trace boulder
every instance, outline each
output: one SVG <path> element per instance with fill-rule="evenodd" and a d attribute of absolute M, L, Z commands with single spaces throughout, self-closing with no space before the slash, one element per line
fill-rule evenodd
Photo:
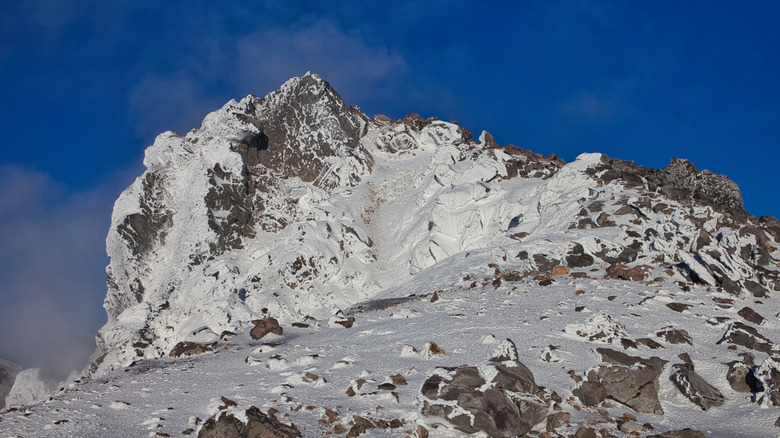
<path fill-rule="evenodd" d="M 759 325 L 766 319 L 749 307 L 745 307 L 738 311 L 738 315 L 750 322 L 754 324 Z"/>
<path fill-rule="evenodd" d="M 771 353 L 774 348 L 773 343 L 767 338 L 762 335 L 754 328 L 738 321 L 734 321 L 729 326 L 727 330 L 717 344 L 727 343 L 742 346 L 754 350 L 766 353 Z"/>
<path fill-rule="evenodd" d="M 687 331 L 682 329 L 678 330 L 671 327 L 663 327 L 660 331 L 656 333 L 656 336 L 663 338 L 667 342 L 671 344 L 683 344 L 685 343 L 691 345 L 693 344 L 691 339 Z"/>
<path fill-rule="evenodd" d="M 578 387 L 573 390 L 572 394 L 577 397 L 585 405 L 591 406 L 599 404 L 606 398 L 607 394 L 604 385 L 599 382 L 585 381 Z"/>
<path fill-rule="evenodd" d="M 742 360 L 728 363 L 729 369 L 727 373 L 727 379 L 732 389 L 737 392 L 746 393 L 756 392 L 759 390 L 756 378 L 753 373 L 754 359 L 753 355 L 749 353 L 744 353 L 739 356 L 742 356 Z"/>
<path fill-rule="evenodd" d="M 647 359 L 636 356 L 631 356 L 616 350 L 605 348 L 598 348 L 597 352 L 601 354 L 604 362 L 612 364 L 608 366 L 601 366 L 596 373 L 598 379 L 604 386 L 608 397 L 626 405 L 638 412 L 645 413 L 663 414 L 663 410 L 658 399 L 658 392 L 659 386 L 658 379 L 667 361 L 654 357 Z"/>
<path fill-rule="evenodd" d="M 282 335 L 283 331 L 279 324 L 278 320 L 272 317 L 267 317 L 261 320 L 256 320 L 252 321 L 255 327 L 250 331 L 250 335 L 254 340 L 258 340 L 270 333 L 278 335 Z"/>
<path fill-rule="evenodd" d="M 687 353 L 683 359 L 686 363 L 673 365 L 676 369 L 669 378 L 681 393 L 704 410 L 708 410 L 710 407 L 723 405 L 724 397 L 720 391 L 708 383 L 699 375 L 694 370 L 694 366 Z"/>
<path fill-rule="evenodd" d="M 518 355 L 514 343 L 507 339 L 494 351 L 491 361 L 484 365 L 476 367 L 438 368 L 426 379 L 421 390 L 422 400 L 421 415 L 448 423 L 454 428 L 465 433 L 484 433 L 492 437 L 503 437 L 524 435 L 535 425 L 545 420 L 548 409 L 544 400 L 540 397 L 542 393 L 536 385 L 532 372 L 523 364 L 517 360 Z"/>
<path fill-rule="evenodd" d="M 291 438 L 300 437 L 301 433 L 294 424 L 290 425 L 283 424 L 271 414 L 267 415 L 263 413 L 256 407 L 252 406 L 246 411 L 247 423 L 245 424 L 231 414 L 227 413 L 222 413 L 219 417 L 213 416 L 206 421 L 198 434 L 198 438 Z"/>

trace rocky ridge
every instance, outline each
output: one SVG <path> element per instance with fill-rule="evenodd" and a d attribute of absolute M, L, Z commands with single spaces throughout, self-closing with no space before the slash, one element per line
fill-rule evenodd
<path fill-rule="evenodd" d="M 265 392 L 241 395 L 235 406 L 212 403 L 220 386 L 200 383 L 211 391 L 199 406 L 174 406 L 193 414 L 189 419 L 155 420 L 162 434 L 211 430 L 220 421 L 243 434 L 250 426 L 249 413 L 272 424 L 271 408 L 290 416 L 304 436 L 326 434 L 396 436 L 399 427 L 409 436 L 561 434 L 616 436 L 657 433 L 661 436 L 697 436 L 686 427 L 731 430 L 707 426 L 726 409 L 756 418 L 738 426 L 762 431 L 770 416 L 778 417 L 778 309 L 780 226 L 775 218 L 755 218 L 745 213 L 738 187 L 725 176 L 698 170 L 687 160 L 673 159 L 665 169 L 650 169 L 600 154 L 584 154 L 571 163 L 498 143 L 485 131 L 476 139 L 460 125 L 411 114 L 400 120 L 368 116 L 349 106 L 318 75 L 305 74 L 265 97 L 249 96 L 208 115 L 200 127 L 185 135 L 163 133 L 146 152 L 144 173 L 117 199 L 106 247 L 111 257 L 105 306 L 110 320 L 98 333 L 98 349 L 88 377 L 58 397 L 110 382 L 133 389 L 121 376 L 138 372 L 150 377 L 166 364 L 214 376 L 213 367 L 249 374 Z M 339 396 L 322 405 L 303 408 L 321 388 L 334 388 Z M 192 419 L 214 417 L 208 429 Z M 506 357 L 491 351 L 499 338 Z M 762 414 L 752 412 L 759 405 L 775 410 Z"/>

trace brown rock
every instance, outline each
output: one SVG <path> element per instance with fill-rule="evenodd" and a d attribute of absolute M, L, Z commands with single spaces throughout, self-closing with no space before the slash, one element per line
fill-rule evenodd
<path fill-rule="evenodd" d="M 745 307 L 738 311 L 738 315 L 750 322 L 754 324 L 759 325 L 764 321 L 764 317 L 759 314 L 749 307 Z"/>
<path fill-rule="evenodd" d="M 279 325 L 278 320 L 271 317 L 267 317 L 261 320 L 256 320 L 252 321 L 255 325 L 253 329 L 250 331 L 250 335 L 254 340 L 258 340 L 270 333 L 282 335 L 282 329 Z"/>
<path fill-rule="evenodd" d="M 601 403 L 607 396 L 606 390 L 603 384 L 599 382 L 585 381 L 578 387 L 573 390 L 572 394 L 577 397 L 584 405 L 591 406 Z"/>
<path fill-rule="evenodd" d="M 666 327 L 660 330 L 656 335 L 665 339 L 667 343 L 674 344 L 681 344 L 686 343 L 692 346 L 692 341 L 687 331 L 683 330 L 677 330 L 670 327 Z"/>
<path fill-rule="evenodd" d="M 552 275 L 555 276 L 559 276 L 568 275 L 570 271 L 569 267 L 559 265 L 555 266 L 552 270 Z"/>
<path fill-rule="evenodd" d="M 666 306 L 670 309 L 676 312 L 680 312 L 680 313 L 686 310 L 691 306 L 687 304 L 686 304 L 674 302 L 670 303 L 667 303 Z"/>
<path fill-rule="evenodd" d="M 369 420 L 359 416 L 355 415 L 353 416 L 354 424 L 345 437 L 349 438 L 353 438 L 358 436 L 364 433 L 370 429 L 376 428 L 376 426 Z"/>
<path fill-rule="evenodd" d="M 202 344 L 193 342 L 183 341 L 177 344 L 171 351 L 168 356 L 172 357 L 191 356 L 213 351 L 213 349 L 217 344 L 216 342 L 209 344 Z"/>
<path fill-rule="evenodd" d="M 334 323 L 339 324 L 346 328 L 352 328 L 353 325 L 355 321 L 355 318 L 350 316 L 346 320 L 336 321 Z"/>
<path fill-rule="evenodd" d="M 596 438 L 597 436 L 594 428 L 593 428 L 582 426 L 575 432 L 574 437 L 577 438 Z"/>
<path fill-rule="evenodd" d="M 548 432 L 552 432 L 561 427 L 563 422 L 568 423 L 571 418 L 571 414 L 567 412 L 557 412 L 552 414 L 548 415 L 547 419 L 546 430 Z"/>
<path fill-rule="evenodd" d="M 604 386 L 608 397 L 624 404 L 639 412 L 645 413 L 664 414 L 658 399 L 658 392 L 659 386 L 658 379 L 667 361 L 654 357 L 647 359 L 636 356 L 631 356 L 622 352 L 606 348 L 597 348 L 597 352 L 601 353 L 603 361 L 614 366 L 602 366 L 597 370 L 598 379 Z"/>
<path fill-rule="evenodd" d="M 406 380 L 402 375 L 398 374 L 390 376 L 390 377 L 394 385 L 406 385 L 408 384 Z"/>

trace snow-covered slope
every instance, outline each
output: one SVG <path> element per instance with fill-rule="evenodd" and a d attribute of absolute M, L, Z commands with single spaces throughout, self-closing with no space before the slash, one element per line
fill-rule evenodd
<path fill-rule="evenodd" d="M 774 217 L 757 219 L 744 212 L 738 187 L 724 176 L 696 170 L 691 162 L 674 159 L 665 169 L 649 169 L 599 154 L 584 154 L 571 163 L 511 146 L 499 146 L 486 131 L 476 139 L 459 125 L 410 114 L 403 120 L 367 116 L 347 105 L 319 75 L 306 74 L 265 97 L 248 96 L 207 116 L 201 127 L 183 136 L 164 132 L 146 152 L 146 171 L 116 201 L 108 240 L 108 323 L 98 332 L 98 351 L 86 377 L 37 410 L 37 421 L 5 416 L 0 426 L 31 431 L 64 412 L 61 403 L 72 403 L 63 432 L 96 437 L 115 420 L 104 420 L 103 408 L 115 408 L 118 422 L 129 423 L 127 436 L 173 434 L 202 428 L 199 420 L 217 413 L 221 395 L 239 403 L 225 409 L 247 422 L 247 407 L 276 408 L 310 437 L 366 425 L 355 414 L 376 425 L 398 419 L 407 434 L 471 432 L 487 415 L 468 403 L 442 402 L 449 381 L 484 382 L 457 397 L 487 400 L 500 392 L 510 406 L 549 406 L 549 414 L 567 412 L 568 424 L 547 430 L 571 433 L 587 424 L 601 424 L 611 433 L 648 423 L 665 430 L 691 426 L 724 437 L 743 431 L 768 437 L 778 409 L 757 410 L 757 406 L 780 406 L 780 379 L 773 394 L 778 312 L 780 225 Z M 618 393 L 610 378 L 636 369 L 654 370 L 657 399 L 649 413 Z M 279 321 L 285 334 L 261 345 L 248 335 L 256 321 L 271 317 Z M 491 359 L 492 344 L 509 338 L 517 345 L 519 364 Z M 497 377 L 526 366 L 536 378 L 509 391 Z M 767 385 L 748 387 L 754 405 L 727 380 L 740 370 Z M 612 401 L 588 405 L 578 379 L 602 386 Z M 719 398 L 700 381 L 710 382 L 726 399 L 705 413 L 693 402 L 703 390 L 712 404 Z M 191 359 L 170 359 L 190 341 L 206 353 Z M 367 433 L 398 437 L 398 430 L 378 428 Z M 640 409 L 639 420 L 618 416 L 628 409 Z M 598 349 L 605 346 L 638 357 L 633 359 Z M 711 426 L 726 411 L 731 424 Z M 326 408 L 340 412 L 321 423 Z"/>

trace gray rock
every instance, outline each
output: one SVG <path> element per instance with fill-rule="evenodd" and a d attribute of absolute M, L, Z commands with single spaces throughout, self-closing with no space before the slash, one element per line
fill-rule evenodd
<path fill-rule="evenodd" d="M 738 321 L 734 321 L 729 327 L 717 344 L 727 343 L 742 346 L 754 350 L 766 353 L 772 352 L 774 348 L 773 343 L 767 338 L 762 335 L 754 328 Z"/>
<path fill-rule="evenodd" d="M 536 385 L 532 372 L 524 365 L 518 361 L 516 348 L 511 341 L 507 340 L 499 346 L 492 356 L 492 361 L 484 366 L 494 367 L 496 373 L 489 373 L 492 377 L 488 383 L 478 367 L 439 368 L 425 380 L 421 392 L 423 399 L 421 414 L 427 417 L 436 417 L 449 423 L 456 429 L 466 433 L 485 433 L 492 437 L 503 437 L 524 435 L 536 424 L 545 420 L 548 409 L 547 404 L 538 396 L 541 392 Z M 454 415 L 453 401 L 470 414 Z"/>
<path fill-rule="evenodd" d="M 670 379 L 680 391 L 685 396 L 704 410 L 707 410 L 712 407 L 722 405 L 725 399 L 721 392 L 707 382 L 699 375 L 694 371 L 694 367 L 692 363 L 687 363 L 680 365 L 674 365 L 677 369 L 670 377 Z"/>
<path fill-rule="evenodd" d="M 607 394 L 604 385 L 599 382 L 585 381 L 578 387 L 573 390 L 572 394 L 577 397 L 585 405 L 592 406 L 602 402 L 606 398 Z"/>
<path fill-rule="evenodd" d="M 740 356 L 742 356 L 742 360 L 728 363 L 729 369 L 727 373 L 727 379 L 732 389 L 738 392 L 745 393 L 758 392 L 757 380 L 752 370 L 754 365 L 754 358 L 752 354 L 748 353 L 745 353 Z"/>
<path fill-rule="evenodd" d="M 280 422 L 272 415 L 267 415 L 263 413 L 256 407 L 252 406 L 246 411 L 247 419 L 247 424 L 245 424 L 231 414 L 223 413 L 217 418 L 217 415 L 213 416 L 206 421 L 198 434 L 198 438 L 293 438 L 301 436 L 300 432 L 295 425 L 286 425 Z"/>
<path fill-rule="evenodd" d="M 683 330 L 678 330 L 671 327 L 665 327 L 655 334 L 655 335 L 664 339 L 671 344 L 686 344 L 693 345 L 692 341 L 687 331 Z"/>
<path fill-rule="evenodd" d="M 663 410 L 658 399 L 658 392 L 659 386 L 658 379 L 667 361 L 654 357 L 647 359 L 636 356 L 631 356 L 616 350 L 604 348 L 596 349 L 602 356 L 602 360 L 613 365 L 609 366 L 602 366 L 598 369 L 597 374 L 600 381 L 604 386 L 608 397 L 626 405 L 638 412 L 645 413 L 663 414 Z"/>

